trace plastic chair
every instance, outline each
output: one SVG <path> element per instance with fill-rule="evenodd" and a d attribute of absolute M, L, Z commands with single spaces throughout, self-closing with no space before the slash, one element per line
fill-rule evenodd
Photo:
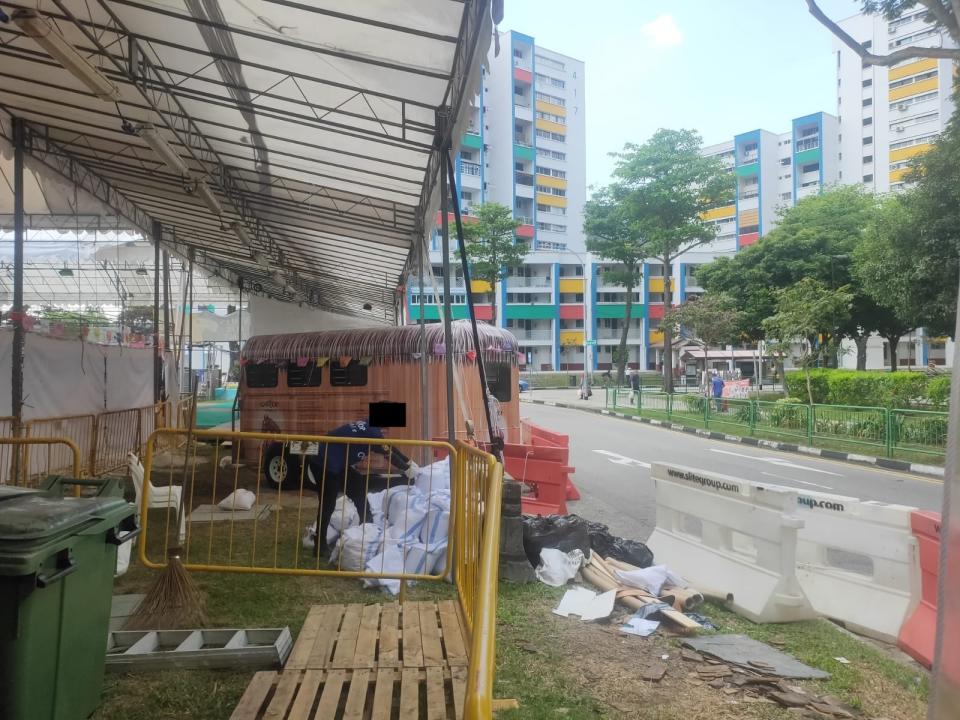
<path fill-rule="evenodd" d="M 175 511 L 179 510 L 183 490 L 183 486 L 173 485 L 158 488 L 151 483 L 147 487 L 148 509 L 165 509 L 169 508 Z M 134 452 L 129 452 L 127 456 L 128 465 L 135 489 L 137 514 L 138 520 L 142 501 L 142 494 L 144 490 L 144 482 L 145 470 Z M 185 516 L 180 517 L 179 540 L 183 541 L 185 537 Z"/>

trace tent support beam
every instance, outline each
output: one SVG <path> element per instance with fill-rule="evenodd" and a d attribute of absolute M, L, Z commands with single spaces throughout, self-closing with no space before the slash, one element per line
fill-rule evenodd
<path fill-rule="evenodd" d="M 13 437 L 19 437 L 22 433 L 23 389 L 23 364 L 25 340 L 24 315 L 24 244 L 25 240 L 24 209 L 25 186 L 24 179 L 24 161 L 26 136 L 24 119 L 13 116 L 12 123 L 14 154 L 14 219 L 15 223 L 14 246 L 14 288 L 12 309 L 14 331 L 11 364 L 11 407 L 13 418 Z M 17 450 L 13 454 L 14 461 L 13 472 L 14 483 L 19 482 L 21 453 Z"/>
<path fill-rule="evenodd" d="M 427 368 L 428 354 L 425 325 L 425 282 L 424 275 L 428 259 L 426 255 L 425 240 L 420 236 L 417 240 L 417 255 L 419 267 L 419 321 L 420 343 L 420 380 L 421 386 L 420 391 L 421 413 L 421 439 L 426 440 L 431 439 L 429 424 L 428 366 Z M 422 461 L 425 465 L 429 460 L 425 453 Z"/>
<path fill-rule="evenodd" d="M 154 357 L 153 372 L 154 404 L 159 403 L 161 398 L 160 383 L 161 375 L 160 371 L 161 359 L 159 325 L 160 327 L 160 282 L 162 226 L 160 222 L 155 220 L 152 226 L 152 230 L 154 245 L 153 328 L 153 339 Z"/>
<path fill-rule="evenodd" d="M 449 227 L 448 215 L 449 209 L 449 196 L 446 173 L 441 170 L 440 175 L 441 209 L 441 222 L 443 265 L 443 282 L 444 296 L 443 311 L 444 333 L 444 355 L 446 371 L 446 400 L 447 422 L 447 439 L 453 445 L 456 440 L 456 434 L 454 404 L 454 378 L 452 330 L 452 317 L 450 264 Z M 447 143 L 441 152 L 446 152 Z"/>

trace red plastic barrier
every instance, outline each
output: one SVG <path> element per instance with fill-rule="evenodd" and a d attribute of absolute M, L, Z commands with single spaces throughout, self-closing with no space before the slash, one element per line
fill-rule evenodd
<path fill-rule="evenodd" d="M 504 447 L 504 468 L 510 476 L 533 487 L 535 492 L 535 498 L 525 497 L 521 500 L 523 513 L 540 515 L 555 514 L 566 514 L 566 491 L 569 475 L 574 470 L 562 460 L 568 451 L 564 448 L 513 444 L 508 443 Z"/>
<path fill-rule="evenodd" d="M 911 513 L 911 530 L 917 539 L 921 577 L 921 601 L 902 626 L 898 639 L 899 647 L 929 669 L 932 665 L 934 655 L 937 609 L 936 605 L 940 552 L 940 538 L 941 514 L 930 511 L 915 511 Z"/>
<path fill-rule="evenodd" d="M 521 420 L 522 437 L 527 438 L 534 447 L 554 447 L 566 449 L 566 453 L 561 461 L 565 464 L 569 465 L 569 435 L 558 433 L 534 424 L 526 420 Z M 580 500 L 581 496 L 568 474 L 566 492 L 566 500 Z"/>

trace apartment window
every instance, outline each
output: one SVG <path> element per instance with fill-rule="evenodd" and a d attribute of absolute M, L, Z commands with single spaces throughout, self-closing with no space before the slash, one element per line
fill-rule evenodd
<path fill-rule="evenodd" d="M 552 113 L 537 110 L 536 113 L 536 117 L 539 119 L 547 120 L 547 121 L 565 125 L 566 123 L 566 116 L 557 115 Z"/>
<path fill-rule="evenodd" d="M 545 102 L 564 107 L 566 106 L 566 102 L 564 98 L 538 91 L 535 94 L 536 99 Z"/>
<path fill-rule="evenodd" d="M 783 166 L 790 166 L 791 164 L 791 159 L 790 157 L 780 158 L 780 165 Z"/>
<path fill-rule="evenodd" d="M 538 165 L 536 168 L 536 172 L 539 174 L 558 178 L 565 179 L 567 175 L 565 171 L 561 170 Z"/>
<path fill-rule="evenodd" d="M 468 203 L 473 201 L 473 192 L 464 190 L 461 193 L 461 198 L 463 202 Z"/>
<path fill-rule="evenodd" d="M 522 172 L 526 171 L 525 170 L 525 164 L 522 162 L 515 162 L 515 171 Z"/>
<path fill-rule="evenodd" d="M 922 73 L 898 80 L 889 83 L 889 88 L 892 89 L 905 86 L 933 78 L 938 77 L 938 70 L 935 69 L 930 71 Z"/>
<path fill-rule="evenodd" d="M 867 78 L 862 81 L 862 87 L 866 88 L 872 86 L 872 78 Z"/>
<path fill-rule="evenodd" d="M 560 207 L 556 207 L 548 205 L 541 203 L 537 203 L 537 212 L 552 214 L 566 216 L 566 208 Z"/>
<path fill-rule="evenodd" d="M 542 222 L 537 221 L 536 225 L 537 229 L 545 231 L 561 233 L 565 233 L 567 230 L 567 225 L 561 225 L 557 224 Z"/>
<path fill-rule="evenodd" d="M 868 117 L 863 119 L 862 124 L 864 126 L 869 126 L 873 124 L 873 119 L 872 117 Z"/>
<path fill-rule="evenodd" d="M 524 88 L 520 85 L 515 84 L 514 87 L 514 92 L 515 96 L 523 96 L 524 94 Z"/>
<path fill-rule="evenodd" d="M 565 69 L 565 65 L 563 62 L 538 54 L 535 57 L 536 61 L 544 66 L 563 71 Z"/>
<path fill-rule="evenodd" d="M 648 277 L 662 277 L 664 273 L 664 269 L 663 264 L 659 263 L 653 263 L 648 266 Z"/>
<path fill-rule="evenodd" d="M 933 134 L 928 134 L 890 144 L 889 149 L 892 150 L 908 147 L 920 144 L 926 144 L 934 141 L 937 137 L 937 133 L 931 133 Z"/>
<path fill-rule="evenodd" d="M 925 10 L 907 15 L 904 15 L 896 19 L 892 20 L 888 23 L 888 34 L 894 34 L 895 30 L 916 20 L 921 18 L 926 12 Z"/>
<path fill-rule="evenodd" d="M 862 106 L 865 107 L 871 106 L 873 101 L 872 98 L 864 98 L 862 101 Z"/>
<path fill-rule="evenodd" d="M 566 153 L 545 148 L 537 147 L 537 153 L 538 157 L 549 158 L 557 160 L 566 161 Z"/>
<path fill-rule="evenodd" d="M 563 134 L 552 132 L 540 129 L 536 129 L 536 137 L 544 139 L 547 139 L 559 142 L 565 142 L 566 136 Z"/>
<path fill-rule="evenodd" d="M 749 226 L 745 226 L 740 228 L 740 235 L 746 234 L 759 233 L 759 225 L 751 225 Z"/>
<path fill-rule="evenodd" d="M 874 177 L 873 174 L 867 174 L 863 176 L 863 182 L 865 183 L 869 183 L 873 182 Z"/>
<path fill-rule="evenodd" d="M 873 155 L 866 155 L 864 156 L 863 156 L 862 160 L 864 164 L 868 164 L 873 162 Z"/>
<path fill-rule="evenodd" d="M 522 59 L 523 55 L 521 50 L 515 48 L 513 51 L 513 57 L 518 59 Z"/>
<path fill-rule="evenodd" d="M 911 105 L 937 99 L 938 95 L 938 92 L 935 91 L 914 96 L 897 101 L 890 104 L 889 108 L 892 112 L 894 110 L 905 111 Z"/>
<path fill-rule="evenodd" d="M 864 146 L 868 145 L 872 145 L 873 141 L 873 137 L 871 136 L 866 136 L 868 137 L 864 137 L 862 143 Z"/>
<path fill-rule="evenodd" d="M 560 79 L 554 78 L 540 73 L 536 73 L 536 81 L 554 87 L 561 88 L 565 88 L 565 81 Z"/>
<path fill-rule="evenodd" d="M 888 45 L 891 49 L 899 47 L 903 45 L 915 43 L 916 42 L 932 36 L 941 34 L 939 30 L 934 27 L 923 30 L 897 38 Z"/>
<path fill-rule="evenodd" d="M 562 188 L 555 188 L 541 185 L 537 185 L 536 190 L 538 193 L 556 195 L 556 196 L 565 197 L 566 195 L 566 189 Z"/>
<path fill-rule="evenodd" d="M 791 200 L 792 198 L 792 193 L 788 192 L 781 194 L 781 199 L 784 200 Z"/>
<path fill-rule="evenodd" d="M 892 121 L 889 128 L 895 132 L 903 132 L 905 128 L 929 122 L 935 122 L 939 120 L 939 112 L 932 112 L 907 118 L 902 120 Z"/>

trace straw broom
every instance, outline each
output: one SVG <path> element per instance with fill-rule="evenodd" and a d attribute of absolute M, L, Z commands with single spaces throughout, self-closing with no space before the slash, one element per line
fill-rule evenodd
<path fill-rule="evenodd" d="M 125 624 L 125 630 L 156 630 L 205 627 L 207 623 L 204 596 L 184 567 L 181 557 L 184 550 L 180 547 L 168 548 L 167 564 L 147 592 L 144 599 Z M 183 472 L 183 484 L 175 527 L 179 529 L 185 512 L 186 486 L 190 455 L 193 440 L 197 390 L 195 383 L 192 393 L 192 410 L 189 420 Z"/>

